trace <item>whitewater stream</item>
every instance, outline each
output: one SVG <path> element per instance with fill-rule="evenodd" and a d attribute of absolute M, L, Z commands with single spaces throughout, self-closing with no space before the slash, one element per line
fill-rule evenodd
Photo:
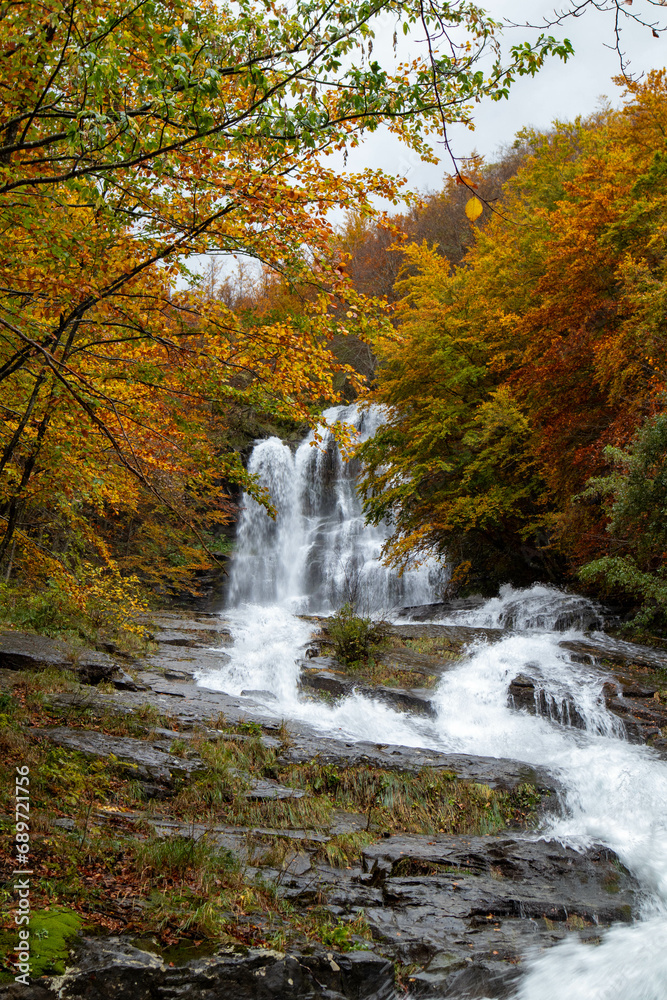
<path fill-rule="evenodd" d="M 322 445 L 313 448 L 308 437 L 294 453 L 276 437 L 256 444 L 248 467 L 268 487 L 279 514 L 274 522 L 251 498 L 245 498 L 224 618 L 231 624 L 234 642 L 228 664 L 198 680 L 203 686 L 236 695 L 247 689 L 267 693 L 264 710 L 274 716 L 307 724 L 323 735 L 522 761 L 551 770 L 565 790 L 565 809 L 549 818 L 539 834 L 577 849 L 600 843 L 612 849 L 643 886 L 644 896 L 640 920 L 611 928 L 598 946 L 582 943 L 575 933 L 553 948 L 526 958 L 528 970 L 517 985 L 516 1000 L 667 1000 L 667 764 L 648 748 L 626 742 L 622 723 L 606 709 L 602 696 L 603 674 L 573 658 L 559 643 L 565 638 L 580 637 L 582 624 L 590 625 L 596 609 L 582 599 L 539 585 L 521 593 L 504 587 L 499 597 L 472 611 L 460 612 L 436 623 L 508 628 L 507 636 L 492 644 L 479 642 L 460 665 L 444 674 L 433 696 L 437 717 L 412 716 L 355 693 L 333 705 L 306 700 L 298 691 L 299 661 L 314 626 L 296 615 L 326 613 L 351 597 L 362 612 L 390 617 L 401 607 L 434 602 L 443 582 L 442 569 L 431 564 L 399 577 L 380 564 L 383 529 L 364 526 L 355 480 L 354 463 L 344 464 L 331 434 L 325 433 Z M 586 726 L 582 730 L 508 707 L 508 685 L 521 672 L 555 704 L 573 703 Z M 379 416 L 350 407 L 327 411 L 327 420 L 342 419 L 355 425 L 363 437 L 374 432 Z"/>

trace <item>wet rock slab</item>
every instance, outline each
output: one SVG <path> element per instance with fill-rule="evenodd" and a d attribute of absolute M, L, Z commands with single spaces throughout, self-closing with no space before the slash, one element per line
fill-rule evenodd
<path fill-rule="evenodd" d="M 154 640 L 160 644 L 170 646 L 193 648 L 210 645 L 216 646 L 227 639 L 227 635 L 219 630 L 207 629 L 180 629 L 158 629 L 154 634 Z"/>
<path fill-rule="evenodd" d="M 622 720 L 627 739 L 634 743 L 646 743 L 667 759 L 667 705 L 663 694 L 667 685 L 667 652 L 632 643 L 599 633 L 594 633 L 585 640 L 564 641 L 560 644 L 570 651 L 574 657 L 598 667 L 613 678 L 604 685 L 603 696 L 607 709 Z"/>
<path fill-rule="evenodd" d="M 103 681 L 123 681 L 117 686 L 134 690 L 132 680 L 118 666 L 111 656 L 91 650 L 78 651 L 71 648 L 64 642 L 33 634 L 12 631 L 0 634 L 0 668 L 15 670 L 31 670 L 40 671 L 50 668 L 72 671 L 82 683 L 97 684 Z"/>
<path fill-rule="evenodd" d="M 389 1000 L 393 992 L 393 967 L 389 961 L 372 952 L 322 952 L 311 955 L 289 954 L 258 948 L 225 951 L 185 962 L 168 964 L 161 955 L 137 948 L 128 939 L 118 938 L 97 939 L 87 938 L 80 943 L 77 964 L 63 976 L 49 982 L 39 1000 L 122 1000 L 174 1000 L 178 998 L 204 1000 L 297 1000 Z M 0 997 L 7 1000 L 17 994 L 9 992 L 13 987 L 0 988 Z"/>
<path fill-rule="evenodd" d="M 436 874 L 441 885 L 447 887 L 447 908 L 454 915 L 480 915 L 546 917 L 553 921 L 564 921 L 574 914 L 586 920 L 602 923 L 630 920 L 638 886 L 610 850 L 599 846 L 582 854 L 557 843 L 498 835 L 483 837 L 441 837 L 430 839 L 423 836 L 394 837 L 363 849 L 363 868 L 372 883 L 384 885 L 385 894 L 414 903 L 422 898 L 422 879 L 415 877 L 421 868 Z"/>
<path fill-rule="evenodd" d="M 581 640 L 564 640 L 559 645 L 580 656 L 597 660 L 603 658 L 610 663 L 622 666 L 632 664 L 667 671 L 667 652 L 638 644 L 615 638 L 602 633 L 593 633 L 589 638 Z"/>
<path fill-rule="evenodd" d="M 460 779 L 476 781 L 495 789 L 512 791 L 522 784 L 532 784 L 546 797 L 553 796 L 554 805 L 559 787 L 555 778 L 545 770 L 512 760 L 471 755 L 442 753 L 428 749 L 358 741 L 350 742 L 315 735 L 304 728 L 293 728 L 292 745 L 281 750 L 278 760 L 280 764 L 301 764 L 315 761 L 340 767 L 359 766 L 376 766 L 385 769 L 416 773 L 426 767 L 453 772 Z"/>
<path fill-rule="evenodd" d="M 296 788 L 285 786 L 274 780 L 270 779 L 259 780 L 254 781 L 250 790 L 245 793 L 244 797 L 250 801 L 273 801 L 302 798 L 306 794 L 304 790 Z"/>
<path fill-rule="evenodd" d="M 362 879 L 382 890 L 382 906 L 368 906 L 365 913 L 374 937 L 404 962 L 426 966 L 412 980 L 418 995 L 445 997 L 502 997 L 508 995 L 520 971 L 521 960 L 528 949 L 551 946 L 575 928 L 584 939 L 596 940 L 605 926 L 617 921 L 630 921 L 638 906 L 638 885 L 609 850 L 597 847 L 582 854 L 554 843 L 524 840 L 500 835 L 487 837 L 395 837 L 364 849 Z"/>
<path fill-rule="evenodd" d="M 415 621 L 388 626 L 388 632 L 399 636 L 404 639 L 413 639 L 432 638 L 445 640 L 453 647 L 462 648 L 476 642 L 493 642 L 498 641 L 508 635 L 508 630 L 501 628 L 492 628 L 463 625 L 446 625 L 435 622 L 421 623 Z"/>
<path fill-rule="evenodd" d="M 171 740 L 161 739 L 150 741 L 127 737 L 114 737 L 92 730 L 70 729 L 63 726 L 49 729 L 32 728 L 28 733 L 33 737 L 41 737 L 59 746 L 99 758 L 115 758 L 130 769 L 132 776 L 143 782 L 154 782 L 170 788 L 177 778 L 184 779 L 205 766 L 199 758 L 185 759 L 172 755 L 169 751 Z"/>
<path fill-rule="evenodd" d="M 398 617 L 417 622 L 424 620 L 431 620 L 455 613 L 467 612 L 475 610 L 487 603 L 488 598 L 478 595 L 472 595 L 467 598 L 454 599 L 444 602 L 433 602 L 428 604 L 413 606 L 407 606 L 400 609 Z"/>
<path fill-rule="evenodd" d="M 566 697 L 558 699 L 539 686 L 532 678 L 519 674 L 511 682 L 508 689 L 508 704 L 511 708 L 522 709 L 534 715 L 536 714 L 574 728 L 585 729 L 586 723 L 573 700 Z"/>
<path fill-rule="evenodd" d="M 459 646 L 458 642 L 452 642 L 451 647 L 446 650 L 449 659 L 445 659 L 443 655 L 422 653 L 406 648 L 398 648 L 378 651 L 377 658 L 382 665 L 391 669 L 416 673 L 425 676 L 439 676 L 457 665 Z"/>
<path fill-rule="evenodd" d="M 629 686 L 605 685 L 604 695 L 607 708 L 621 719 L 629 742 L 641 744 L 646 742 L 667 759 L 667 705 L 655 700 L 654 694 Z"/>
<path fill-rule="evenodd" d="M 368 685 L 326 667 L 337 662 L 326 658 L 313 658 L 303 662 L 300 679 L 300 688 L 325 692 L 335 698 L 345 697 L 356 692 L 364 696 L 390 705 L 400 711 L 408 711 L 435 717 L 436 712 L 428 693 L 411 689 L 396 688 L 379 685 Z"/>

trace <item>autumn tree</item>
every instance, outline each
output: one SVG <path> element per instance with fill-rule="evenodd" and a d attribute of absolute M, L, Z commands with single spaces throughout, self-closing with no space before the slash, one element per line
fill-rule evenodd
<path fill-rule="evenodd" d="M 569 53 L 548 37 L 500 56 L 496 25 L 469 1 L 448 6 L 379 2 L 332 4 L 302 0 L 288 8 L 259 0 L 230 4 L 103 0 L 91 3 L 27 0 L 0 4 L 0 272 L 0 402 L 4 419 L 0 461 L 0 558 L 8 575 L 18 553 L 31 574 L 78 573 L 85 562 L 112 558 L 103 526 L 116 516 L 141 522 L 150 506 L 160 527 L 168 510 L 194 531 L 201 545 L 211 524 L 229 518 L 224 480 L 254 487 L 224 440 L 226 412 L 239 402 L 278 417 L 312 420 L 318 407 L 335 397 L 334 377 L 341 366 L 329 350 L 330 338 L 342 330 L 326 296 L 345 297 L 344 280 L 330 245 L 330 207 L 367 204 L 371 194 L 397 198 L 399 182 L 384 174 L 343 175 L 327 167 L 327 153 L 344 149 L 383 122 L 425 156 L 429 132 L 460 116 L 462 103 L 495 90 L 512 75 L 535 72 L 548 55 Z M 311 287 L 297 321 L 285 315 L 250 320 L 222 300 L 184 288 L 188 259 L 201 254 L 240 254 L 261 262 L 294 287 Z M 432 41 L 428 56 L 404 66 L 371 52 L 374 21 L 381 15 L 394 19 L 398 30 L 419 24 Z M 476 58 L 491 47 L 496 60 L 484 76 L 476 70 Z M 448 45 L 452 27 L 466 32 L 470 43 Z M 155 548 L 169 547 L 158 531 Z M 205 521 L 195 515 L 207 505 Z"/>
<path fill-rule="evenodd" d="M 356 290 L 368 297 L 381 297 L 392 303 L 397 299 L 396 289 L 400 274 L 411 266 L 402 249 L 412 243 L 426 243 L 452 264 L 460 264 L 474 241 L 474 233 L 465 214 L 465 206 L 473 195 L 492 208 L 501 196 L 503 185 L 515 174 L 532 150 L 527 135 L 502 151 L 498 161 L 485 163 L 482 157 L 475 154 L 457 161 L 459 174 L 446 174 L 442 189 L 422 195 L 415 193 L 406 209 L 390 216 L 378 216 L 359 210 L 349 213 L 340 230 L 338 244 L 347 261 L 346 270 Z M 484 225 L 490 215 L 488 211 L 479 224 Z"/>
<path fill-rule="evenodd" d="M 365 484 L 367 513 L 374 521 L 387 517 L 396 528 L 387 553 L 398 563 L 435 548 L 471 570 L 469 582 L 535 578 L 561 579 L 592 559 L 619 553 L 621 519 L 587 490 L 588 481 L 610 474 L 610 461 L 663 410 L 667 359 L 664 332 L 665 231 L 664 140 L 667 106 L 666 74 L 662 71 L 628 87 L 621 111 L 604 110 L 587 121 L 557 124 L 549 134 L 522 134 L 533 150 L 506 188 L 499 213 L 475 233 L 475 242 L 461 266 L 454 269 L 432 250 L 415 245 L 409 252 L 413 274 L 398 284 L 400 323 L 394 334 L 377 343 L 383 361 L 372 398 L 388 408 L 388 423 L 362 450 L 368 464 Z M 656 540 L 636 565 L 639 572 L 662 572 Z M 642 431 L 631 452 L 641 466 L 645 438 Z M 618 470 L 613 477 L 614 490 L 621 490 Z M 634 522 L 635 543 L 643 528 Z"/>

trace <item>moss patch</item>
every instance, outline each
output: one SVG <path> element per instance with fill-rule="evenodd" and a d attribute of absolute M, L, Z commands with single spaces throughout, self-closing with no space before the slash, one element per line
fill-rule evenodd
<path fill-rule="evenodd" d="M 80 914 L 68 909 L 57 907 L 31 913 L 29 928 L 30 934 L 30 974 L 33 979 L 48 974 L 60 974 L 64 973 L 73 940 L 77 935 L 84 922 Z M 16 959 L 15 950 L 18 943 L 18 928 L 0 933 L 0 946 L 6 956 L 5 965 L 1 972 L 0 982 L 11 982 L 18 971 L 12 966 Z"/>

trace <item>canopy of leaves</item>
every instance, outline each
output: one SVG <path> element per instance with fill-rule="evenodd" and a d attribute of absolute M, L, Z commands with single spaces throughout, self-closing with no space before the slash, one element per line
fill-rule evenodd
<path fill-rule="evenodd" d="M 662 71 L 628 87 L 625 106 L 619 111 L 604 110 L 589 120 L 556 124 L 550 134 L 521 133 L 519 142 L 531 148 L 516 176 L 508 182 L 498 210 L 483 228 L 474 227 L 474 245 L 456 269 L 431 247 L 415 245 L 407 252 L 408 276 L 398 283 L 397 329 L 375 342 L 381 362 L 371 399 L 387 408 L 387 425 L 360 450 L 368 466 L 364 483 L 367 513 L 372 520 L 388 519 L 396 529 L 386 551 L 400 565 L 421 552 L 446 550 L 451 561 L 472 563 L 468 585 L 534 577 L 555 578 L 627 542 L 641 572 L 655 572 L 663 556 L 648 481 L 659 483 L 642 465 L 640 494 L 633 494 L 631 473 L 617 470 L 607 482 L 616 499 L 612 506 L 580 497 L 591 477 L 607 476 L 619 452 L 646 421 L 663 410 L 667 367 L 667 340 L 665 336 L 667 201 L 665 178 L 667 115 L 667 79 Z M 636 445 L 645 463 L 658 424 Z M 662 443 L 651 460 L 658 469 Z"/>
<path fill-rule="evenodd" d="M 61 572 L 90 583 L 90 563 L 138 573 L 153 583 L 167 570 L 175 583 L 210 563 L 205 549 L 230 516 L 229 489 L 242 486 L 267 501 L 245 474 L 232 438 L 239 413 L 254 412 L 276 421 L 309 422 L 355 372 L 330 351 L 332 340 L 362 330 L 367 317 L 354 309 L 328 219 L 331 206 L 368 207 L 373 194 L 397 200 L 401 182 L 379 171 L 353 175 L 327 168 L 325 154 L 345 149 L 384 123 L 426 158 L 434 157 L 426 139 L 436 126 L 467 116 L 466 102 L 504 88 L 513 76 L 535 72 L 551 53 L 567 57 L 570 47 L 543 36 L 500 57 L 496 24 L 469 0 L 440 4 L 370 0 L 355 3 L 183 0 L 0 0 L 0 519 L 0 560 L 7 578 L 20 557 L 23 575 L 42 583 Z M 188 278 L 187 261 L 202 254 L 245 256 L 263 264 L 271 292 L 261 309 L 240 308 Z M 408 34 L 417 23 L 431 38 L 428 54 L 403 66 L 372 53 L 373 27 L 380 15 Z M 488 73 L 480 73 L 476 61 L 489 48 L 494 53 Z M 460 44 L 449 44 L 452 28 L 462 32 Z"/>

